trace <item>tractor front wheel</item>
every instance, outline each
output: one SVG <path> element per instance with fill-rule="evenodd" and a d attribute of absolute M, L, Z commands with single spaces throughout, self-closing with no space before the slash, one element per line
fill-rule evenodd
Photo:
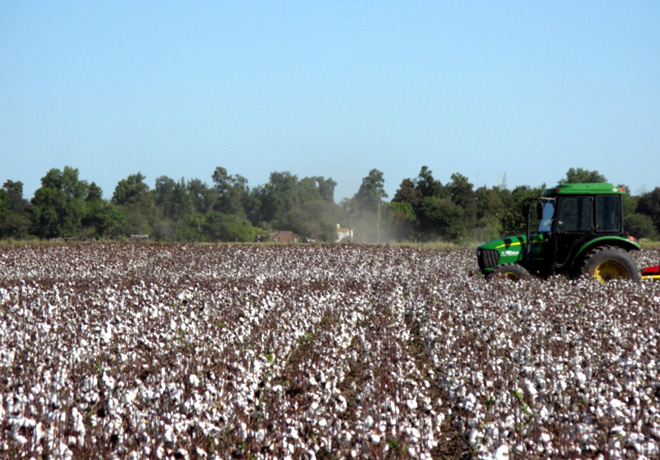
<path fill-rule="evenodd" d="M 606 282 L 615 279 L 625 279 L 637 282 L 641 281 L 641 276 L 637 264 L 627 251 L 617 247 L 607 246 L 603 246 L 590 251 L 586 256 L 581 265 L 580 274 L 584 276 L 592 277 L 601 282 Z"/>
<path fill-rule="evenodd" d="M 491 276 L 494 278 L 504 278 L 512 280 L 517 281 L 523 278 L 527 278 L 531 276 L 529 272 L 525 268 L 518 264 L 514 263 L 500 265 L 494 268 Z"/>

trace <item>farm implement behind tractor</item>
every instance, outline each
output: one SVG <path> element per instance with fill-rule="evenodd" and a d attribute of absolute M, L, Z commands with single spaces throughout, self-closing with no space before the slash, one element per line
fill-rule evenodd
<path fill-rule="evenodd" d="M 614 279 L 629 279 L 636 281 L 643 279 L 660 279 L 660 266 L 647 267 L 641 271 L 629 251 L 642 249 L 636 240 L 624 231 L 622 197 L 626 191 L 607 183 L 584 183 L 580 184 L 564 184 L 544 190 L 540 198 L 524 205 L 523 210 L 526 220 L 527 231 L 525 235 L 513 236 L 487 242 L 476 249 L 480 270 L 486 277 L 496 276 L 514 279 L 534 275 L 543 277 L 563 273 L 572 277 L 591 276 L 602 282 Z M 532 210 L 534 201 L 536 205 L 536 216 L 539 222 L 536 234 L 531 234 Z"/>
<path fill-rule="evenodd" d="M 656 265 L 656 266 L 647 267 L 641 270 L 641 278 L 643 279 L 647 279 L 660 280 L 660 265 Z"/>

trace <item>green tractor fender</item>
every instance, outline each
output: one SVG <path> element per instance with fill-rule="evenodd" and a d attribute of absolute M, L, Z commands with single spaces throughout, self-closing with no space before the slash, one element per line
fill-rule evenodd
<path fill-rule="evenodd" d="M 629 238 L 617 236 L 603 236 L 591 240 L 582 246 L 575 255 L 572 261 L 572 266 L 593 249 L 602 246 L 614 246 L 619 247 L 627 251 L 636 250 L 641 250 L 641 246 L 635 241 Z"/>

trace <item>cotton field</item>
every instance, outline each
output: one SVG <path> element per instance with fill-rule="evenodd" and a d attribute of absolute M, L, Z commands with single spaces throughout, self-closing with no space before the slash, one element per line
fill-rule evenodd
<path fill-rule="evenodd" d="M 487 280 L 473 274 L 477 267 L 474 250 L 428 250 L 399 247 L 338 245 L 327 246 L 93 244 L 52 247 L 0 248 L 0 450 L 3 458 L 225 459 L 410 458 L 544 459 L 549 458 L 651 459 L 660 457 L 660 282 L 613 282 L 603 285 L 591 280 Z M 637 255 L 642 266 L 660 263 L 660 250 L 645 250 Z"/>

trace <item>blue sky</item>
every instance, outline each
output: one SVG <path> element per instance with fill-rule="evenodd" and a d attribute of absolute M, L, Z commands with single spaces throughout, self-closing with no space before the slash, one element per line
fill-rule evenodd
<path fill-rule="evenodd" d="M 78 167 L 81 179 L 96 182 L 110 199 L 118 181 L 139 170 L 151 187 L 158 176 L 210 181 L 217 165 L 247 178 L 250 186 L 265 184 L 272 171 L 288 171 L 301 177 L 319 175 L 336 180 L 336 202 L 353 195 L 371 168 L 382 170 L 390 199 L 404 178 L 414 178 L 425 164 L 442 183 L 448 182 L 452 173 L 460 172 L 477 185 L 494 186 L 505 173 L 508 186 L 554 184 L 572 167 L 597 170 L 613 182 L 629 185 L 634 193 L 650 191 L 660 183 L 660 1 L 497 1 L 174 1 L 0 1 L 0 180 L 22 180 L 29 199 L 49 168 Z"/>

